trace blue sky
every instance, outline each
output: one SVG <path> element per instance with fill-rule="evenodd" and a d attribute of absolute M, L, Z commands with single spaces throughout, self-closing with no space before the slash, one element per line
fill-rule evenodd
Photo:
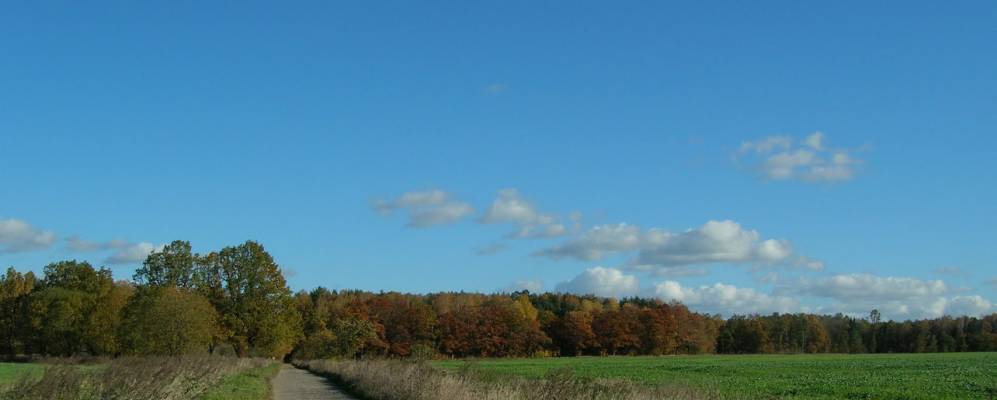
<path fill-rule="evenodd" d="M 325 2 L 284 4 L 86 3 L 9 4 L 0 21 L 0 264 L 38 271 L 48 262 L 72 257 L 111 267 L 117 278 L 128 278 L 146 252 L 174 239 L 187 239 L 202 253 L 249 239 L 261 241 L 286 270 L 294 290 L 317 286 L 420 292 L 447 290 L 490 291 L 523 287 L 623 296 L 636 294 L 680 300 L 699 310 L 720 313 L 794 311 L 865 313 L 874 305 L 893 318 L 997 312 L 997 157 L 997 5 L 991 2 L 840 2 L 821 4 L 788 2 L 719 2 L 699 5 L 507 2 L 489 5 L 389 3 L 348 5 Z"/>

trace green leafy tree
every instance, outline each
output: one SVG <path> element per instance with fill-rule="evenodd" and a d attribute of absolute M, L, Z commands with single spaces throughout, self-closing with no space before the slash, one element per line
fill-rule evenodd
<path fill-rule="evenodd" d="M 66 289 L 59 287 L 48 287 L 32 294 L 29 308 L 30 320 L 30 328 L 33 332 L 31 349 L 36 352 L 48 355 L 71 356 L 85 351 L 83 334 L 84 330 L 85 314 L 89 301 L 86 294 L 80 291 Z"/>
<path fill-rule="evenodd" d="M 113 355 L 121 352 L 117 334 L 121 324 L 122 311 L 135 290 L 129 282 L 119 282 L 114 284 L 106 294 L 98 298 L 96 307 L 87 315 L 87 319 L 84 324 L 84 336 L 87 346 L 93 354 Z"/>
<path fill-rule="evenodd" d="M 0 276 L 0 352 L 12 356 L 25 351 L 24 342 L 29 335 L 26 313 L 28 308 L 28 299 L 36 284 L 36 279 L 32 272 L 23 273 L 18 272 L 11 266 L 4 276 Z"/>
<path fill-rule="evenodd" d="M 215 330 L 217 315 L 213 306 L 200 294 L 175 287 L 145 287 L 140 288 L 122 312 L 123 318 L 120 333 L 121 341 L 125 353 L 143 355 L 168 355 L 203 354 L 208 352 Z"/>
<path fill-rule="evenodd" d="M 167 245 L 162 249 L 151 253 L 140 268 L 134 273 L 134 280 L 137 284 L 158 287 L 175 287 L 185 289 L 193 288 L 195 266 L 198 256 L 192 253 L 190 242 L 177 240 Z"/>
<path fill-rule="evenodd" d="M 290 352 L 301 335 L 301 317 L 280 268 L 260 244 L 248 241 L 242 245 L 226 248 L 216 253 L 212 253 L 200 260 L 195 276 L 195 283 L 199 292 L 209 300 L 220 314 L 220 323 L 226 331 L 226 341 L 232 345 L 239 356 L 257 355 L 279 358 Z"/>
<path fill-rule="evenodd" d="M 113 354 L 117 349 L 114 333 L 120 308 L 124 302 L 120 299 L 127 296 L 127 288 L 117 292 L 109 270 L 105 268 L 95 269 L 88 263 L 73 260 L 54 263 L 45 266 L 41 289 L 32 293 L 28 312 L 31 329 L 35 332 L 33 349 L 43 353 L 57 355 L 72 355 L 82 353 L 97 355 Z"/>

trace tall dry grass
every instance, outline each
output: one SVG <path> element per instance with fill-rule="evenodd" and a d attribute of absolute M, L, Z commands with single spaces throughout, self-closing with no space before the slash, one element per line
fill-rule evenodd
<path fill-rule="evenodd" d="M 56 363 L 47 365 L 41 376 L 27 376 L 8 386 L 0 388 L 0 400 L 24 400 L 33 399 L 56 400 L 126 399 L 133 400 L 176 400 L 197 398 L 226 376 L 251 368 L 264 366 L 271 362 L 267 360 L 218 357 L 126 357 L 95 364 Z"/>
<path fill-rule="evenodd" d="M 387 360 L 361 361 L 316 360 L 299 364 L 311 371 L 328 376 L 341 383 L 358 395 L 371 400 L 606 400 L 657 400 L 664 399 L 687 400 L 720 399 L 717 394 L 685 387 L 660 386 L 656 387 L 643 386 L 624 380 L 588 379 L 578 377 L 568 371 L 557 371 L 540 380 L 532 380 L 520 378 L 485 379 L 471 371 L 449 372 L 439 370 L 420 362 L 391 361 Z"/>

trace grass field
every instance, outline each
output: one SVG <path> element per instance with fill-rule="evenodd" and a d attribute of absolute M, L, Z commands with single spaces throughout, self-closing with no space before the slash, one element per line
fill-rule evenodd
<path fill-rule="evenodd" d="M 469 366 L 488 379 L 511 375 L 540 378 L 552 371 L 569 369 L 579 376 L 597 378 L 620 378 L 651 385 L 659 384 L 686 385 L 715 390 L 735 398 L 766 399 L 774 398 L 795 399 L 990 399 L 991 391 L 997 400 L 997 353 L 949 353 L 945 354 L 848 355 L 755 355 L 733 356 L 596 357 L 532 359 L 490 359 L 471 361 L 438 361 L 433 365 L 446 369 L 459 369 Z"/>
<path fill-rule="evenodd" d="M 40 374 L 42 371 L 42 367 L 36 364 L 22 363 L 0 363 L 0 385 L 15 381 L 17 379 L 26 374 L 36 373 Z"/>

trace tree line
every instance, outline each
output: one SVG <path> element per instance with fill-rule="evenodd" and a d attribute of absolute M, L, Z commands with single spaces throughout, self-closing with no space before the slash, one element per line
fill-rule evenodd
<path fill-rule="evenodd" d="M 73 356 L 78 355 L 174 355 L 200 353 L 307 359 L 335 357 L 514 357 L 596 355 L 651 355 L 721 353 L 858 353 L 997 351 L 997 313 L 984 317 L 946 317 L 913 321 L 881 321 L 876 310 L 867 319 L 842 315 L 786 314 L 734 316 L 724 320 L 720 316 L 693 312 L 681 304 L 641 298 L 611 299 L 560 293 L 448 293 L 414 294 L 318 289 L 291 293 L 280 268 L 260 244 L 251 241 L 204 255 L 193 253 L 188 242 L 176 241 L 149 255 L 130 281 L 113 281 L 110 270 L 75 260 L 45 265 L 42 278 L 10 268 L 0 279 L 0 353 L 10 356 L 25 355 Z"/>

